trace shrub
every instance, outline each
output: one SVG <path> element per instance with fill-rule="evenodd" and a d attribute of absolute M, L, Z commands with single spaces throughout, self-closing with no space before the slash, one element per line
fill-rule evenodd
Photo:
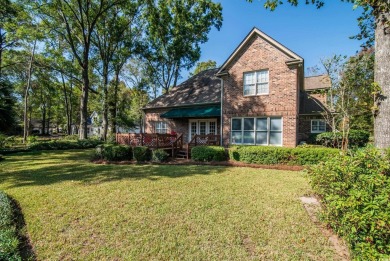
<path fill-rule="evenodd" d="M 327 147 L 340 148 L 342 144 L 342 133 L 340 132 L 332 133 L 334 132 L 323 132 L 325 133 L 321 133 L 316 136 L 316 142 L 319 144 Z M 370 137 L 369 132 L 361 130 L 350 130 L 348 138 L 348 143 L 350 147 L 361 147 L 366 146 L 368 142 Z"/>
<path fill-rule="evenodd" d="M 0 161 L 4 160 L 3 154 L 2 156 L 0 153 Z"/>
<path fill-rule="evenodd" d="M 386 159 L 389 161 L 390 161 L 390 148 L 388 148 L 384 150 L 384 154 Z"/>
<path fill-rule="evenodd" d="M 157 149 L 152 151 L 152 160 L 155 162 L 166 162 L 169 156 L 169 155 L 165 150 L 161 149 Z"/>
<path fill-rule="evenodd" d="M 127 160 L 131 160 L 132 157 L 131 148 L 130 146 L 121 145 L 107 144 L 101 144 L 103 145 L 98 145 L 96 148 L 95 154 L 98 158 L 106 160 L 114 161 Z"/>
<path fill-rule="evenodd" d="M 309 176 L 314 190 L 321 198 L 323 205 L 322 219 L 348 242 L 354 258 L 361 260 L 386 260 L 390 258 L 390 206 L 389 202 L 390 188 L 390 162 L 386 160 L 377 149 L 371 148 L 357 150 L 353 155 L 340 155 L 329 160 L 314 167 L 309 170 Z"/>
<path fill-rule="evenodd" d="M 0 260 L 21 260 L 21 259 L 18 247 L 19 247 L 19 242 L 16 228 L 14 223 L 12 206 L 11 201 L 7 195 L 4 192 L 0 191 Z"/>
<path fill-rule="evenodd" d="M 27 143 L 29 144 L 36 143 L 38 140 L 36 136 L 31 135 L 27 137 Z"/>
<path fill-rule="evenodd" d="M 81 149 L 94 148 L 98 145 L 102 144 L 104 142 L 98 139 L 85 139 L 83 140 L 78 140 L 77 143 L 78 144 L 77 146 Z"/>
<path fill-rule="evenodd" d="M 196 161 L 223 161 L 227 159 L 227 156 L 224 148 L 219 146 L 196 146 L 198 147 L 193 147 L 191 150 L 191 159 L 195 160 Z"/>
<path fill-rule="evenodd" d="M 79 139 L 79 135 L 75 134 L 71 135 L 67 135 L 62 138 L 64 140 L 75 140 L 75 141 Z"/>
<path fill-rule="evenodd" d="M 308 147 L 294 148 L 276 147 L 254 146 L 236 146 L 229 149 L 229 156 L 231 160 L 240 161 L 247 163 L 252 163 L 269 165 L 276 164 L 303 165 L 317 164 L 318 163 L 336 155 L 339 154 L 339 150 L 335 149 L 319 147 Z"/>
<path fill-rule="evenodd" d="M 6 144 L 7 138 L 7 136 L 3 134 L 0 133 L 0 149 L 4 148 Z"/>
<path fill-rule="evenodd" d="M 319 134 L 320 133 L 313 133 L 309 134 L 309 135 L 306 141 L 308 144 L 317 144 L 317 143 L 316 139 Z"/>
<path fill-rule="evenodd" d="M 144 146 L 133 147 L 133 158 L 138 162 L 150 161 L 151 155 L 149 148 Z"/>
<path fill-rule="evenodd" d="M 80 149 L 95 148 L 97 145 L 102 144 L 102 141 L 92 139 L 89 139 L 85 140 L 79 140 L 75 141 L 67 140 L 54 140 L 50 141 L 36 142 L 30 145 L 28 149 L 35 150 L 59 150 L 76 149 Z"/>

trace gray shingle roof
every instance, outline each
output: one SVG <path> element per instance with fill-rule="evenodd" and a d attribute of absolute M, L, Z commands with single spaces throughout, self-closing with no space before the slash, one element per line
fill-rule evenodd
<path fill-rule="evenodd" d="M 304 82 L 304 89 L 307 90 L 312 90 L 329 88 L 331 87 L 331 83 L 330 79 L 328 75 L 319 75 L 317 76 L 305 77 Z"/>
<path fill-rule="evenodd" d="M 220 95 L 221 89 L 220 82 L 221 80 L 214 75 L 218 70 L 218 68 L 214 69 L 206 70 L 190 78 L 186 81 L 177 86 L 172 88 L 169 93 L 162 95 L 149 103 L 143 108 L 145 109 L 167 107 L 177 107 L 182 106 L 203 104 L 216 103 L 220 103 Z"/>

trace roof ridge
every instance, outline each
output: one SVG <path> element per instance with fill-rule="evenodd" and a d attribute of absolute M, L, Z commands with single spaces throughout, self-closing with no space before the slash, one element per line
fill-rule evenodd
<path fill-rule="evenodd" d="M 322 74 L 311 76 L 306 76 L 303 78 L 310 78 L 324 76 L 329 76 L 329 74 L 328 74 L 324 73 L 326 74 Z"/>

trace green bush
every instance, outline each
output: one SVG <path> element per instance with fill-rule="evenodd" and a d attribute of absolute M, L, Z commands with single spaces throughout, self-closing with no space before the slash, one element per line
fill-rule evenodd
<path fill-rule="evenodd" d="M 353 258 L 357 260 L 386 260 L 390 259 L 390 206 L 389 202 L 390 188 L 390 162 L 386 160 L 377 149 L 371 148 L 357 150 L 353 155 L 340 155 L 329 160 L 314 167 L 309 170 L 309 176 L 314 190 L 321 198 L 323 205 L 323 209 L 322 218 L 327 222 L 330 227 L 347 241 L 353 254 Z"/>
<path fill-rule="evenodd" d="M 7 136 L 3 134 L 0 133 L 0 149 L 4 148 L 6 144 Z"/>
<path fill-rule="evenodd" d="M 2 156 L 0 153 L 0 161 L 4 160 L 3 154 Z"/>
<path fill-rule="evenodd" d="M 325 133 L 321 133 L 316 136 L 316 140 L 317 144 L 324 145 L 322 146 L 337 148 L 341 148 L 342 142 L 342 133 L 340 132 L 332 133 L 334 132 L 323 132 Z M 349 147 L 362 147 L 366 146 L 368 142 L 370 137 L 369 132 L 361 130 L 350 130 L 348 138 L 348 141 Z"/>
<path fill-rule="evenodd" d="M 193 147 L 191 150 L 191 159 L 195 160 L 196 161 L 208 161 L 206 162 L 213 161 L 223 161 L 227 159 L 227 154 L 226 156 L 225 148 L 218 146 L 196 146 L 198 147 Z"/>
<path fill-rule="evenodd" d="M 340 153 L 337 149 L 318 147 L 308 147 L 294 148 L 276 147 L 254 146 L 237 146 L 229 148 L 229 156 L 231 160 L 240 161 L 247 163 L 252 163 L 269 165 L 278 164 L 301 165 L 307 165 L 316 164 L 329 158 Z"/>
<path fill-rule="evenodd" d="M 95 152 L 96 157 L 100 158 L 101 159 L 113 161 L 127 160 L 131 160 L 132 156 L 131 146 L 120 145 L 108 144 L 97 145 Z"/>
<path fill-rule="evenodd" d="M 14 222 L 13 213 L 11 201 L 7 195 L 4 192 L 0 191 L 0 260 L 21 260 L 19 249 L 19 240 L 17 235 L 17 231 Z"/>
<path fill-rule="evenodd" d="M 31 135 L 27 137 L 27 143 L 30 144 L 36 143 L 38 140 L 36 136 Z"/>
<path fill-rule="evenodd" d="M 386 159 L 390 161 L 390 148 L 386 148 L 388 149 L 385 149 L 385 155 Z"/>
<path fill-rule="evenodd" d="M 59 150 L 76 149 L 80 149 L 95 148 L 97 145 L 102 144 L 102 141 L 94 139 L 89 139 L 85 140 L 79 140 L 75 141 L 69 140 L 54 140 L 50 141 L 36 142 L 30 145 L 29 144 L 29 149 L 34 151 L 39 150 Z"/>
<path fill-rule="evenodd" d="M 155 162 L 166 162 L 169 156 L 169 155 L 165 150 L 161 149 L 157 149 L 152 151 L 152 160 Z"/>
<path fill-rule="evenodd" d="M 141 162 L 148 161 L 151 159 L 151 154 L 149 148 L 144 146 L 133 147 L 133 157 L 137 162 Z"/>
<path fill-rule="evenodd" d="M 64 140 L 75 140 L 75 141 L 79 139 L 79 135 L 75 134 L 71 135 L 67 135 L 62 138 Z"/>

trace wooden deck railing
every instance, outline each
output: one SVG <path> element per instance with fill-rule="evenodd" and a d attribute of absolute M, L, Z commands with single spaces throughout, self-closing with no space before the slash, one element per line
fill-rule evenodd
<path fill-rule="evenodd" d="M 120 144 L 132 146 L 146 146 L 152 149 L 163 149 L 172 150 L 172 156 L 175 157 L 178 150 L 183 150 L 184 144 L 183 138 L 183 134 L 160 134 L 156 133 L 150 134 L 145 133 L 137 134 L 125 133 L 127 134 L 116 134 L 116 143 Z M 187 145 L 185 149 L 187 153 L 187 158 L 189 157 L 191 148 L 195 146 L 210 145 L 220 145 L 220 135 L 210 134 L 206 135 L 195 135 Z"/>
<path fill-rule="evenodd" d="M 146 146 L 150 148 L 173 148 L 171 147 L 180 148 L 183 146 L 183 134 L 176 135 L 178 134 L 162 134 L 156 133 L 150 134 L 146 133 L 134 134 L 131 133 L 121 134 L 116 133 L 116 143 L 120 144 L 132 146 Z"/>

